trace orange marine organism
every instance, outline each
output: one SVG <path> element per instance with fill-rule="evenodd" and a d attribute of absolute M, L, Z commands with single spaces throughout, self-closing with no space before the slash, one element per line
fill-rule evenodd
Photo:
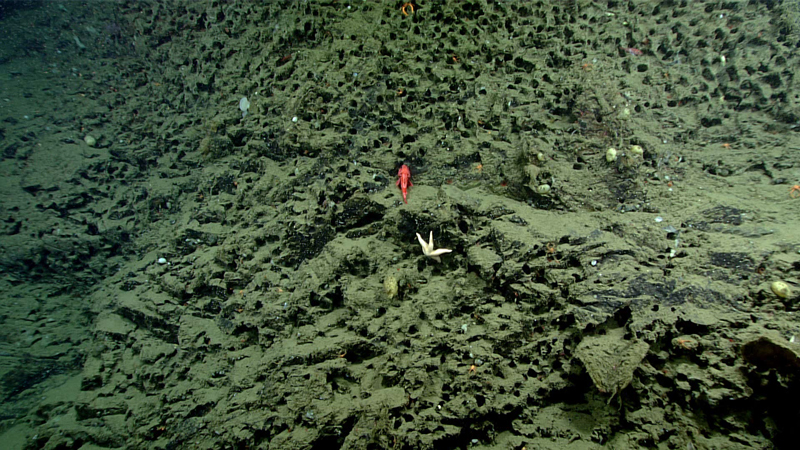
<path fill-rule="evenodd" d="M 398 179 L 396 185 L 400 187 L 403 197 L 404 201 L 407 205 L 407 191 L 408 187 L 413 186 L 410 180 L 411 176 L 411 172 L 407 165 L 403 164 L 400 168 L 398 172 Z"/>

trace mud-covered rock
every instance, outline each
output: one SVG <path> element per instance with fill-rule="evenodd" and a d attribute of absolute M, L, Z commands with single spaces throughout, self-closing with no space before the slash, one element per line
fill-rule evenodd
<path fill-rule="evenodd" d="M 650 348 L 647 343 L 640 340 L 626 339 L 624 329 L 609 330 L 605 335 L 585 337 L 575 349 L 575 356 L 582 362 L 595 385 L 601 393 L 607 393 L 613 396 L 617 395 L 630 384 L 634 376 L 634 372 L 642 362 Z"/>

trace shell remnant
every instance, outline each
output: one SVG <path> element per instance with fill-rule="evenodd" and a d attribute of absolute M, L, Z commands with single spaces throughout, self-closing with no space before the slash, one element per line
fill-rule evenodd
<path fill-rule="evenodd" d="M 393 299 L 397 297 L 399 292 L 399 287 L 397 279 L 392 275 L 387 275 L 384 280 L 384 290 L 389 299 Z"/>
<path fill-rule="evenodd" d="M 787 298 L 791 295 L 791 291 L 788 284 L 782 281 L 775 281 L 770 286 L 772 291 L 777 297 L 782 298 Z"/>

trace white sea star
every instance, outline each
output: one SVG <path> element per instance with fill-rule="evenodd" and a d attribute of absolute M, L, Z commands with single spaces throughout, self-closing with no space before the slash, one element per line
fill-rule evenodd
<path fill-rule="evenodd" d="M 419 233 L 416 233 L 416 235 L 422 248 L 424 255 L 435 260 L 435 261 L 440 262 L 439 256 L 448 253 L 452 252 L 452 250 L 442 248 L 438 249 L 434 249 L 433 232 L 431 230 L 430 235 L 429 242 L 425 242 Z"/>

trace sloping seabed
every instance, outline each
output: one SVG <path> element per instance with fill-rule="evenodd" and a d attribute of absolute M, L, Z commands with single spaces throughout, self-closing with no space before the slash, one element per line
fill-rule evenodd
<path fill-rule="evenodd" d="M 793 71 L 800 66 L 798 4 L 772 1 L 552 2 L 426 1 L 225 2 L 213 1 L 30 2 L 3 8 L 0 89 L 2 332 L 0 386 L 3 441 L 18 448 L 261 449 L 652 448 L 791 448 L 796 440 L 800 325 L 796 318 L 800 262 L 800 138 L 800 91 Z M 415 235 L 432 233 L 437 246 L 454 250 L 439 262 L 424 257 Z M 405 205 L 395 181 L 401 164 L 410 166 L 413 183 Z M 787 282 L 790 293 L 780 298 L 770 288 L 775 281 Z"/>

